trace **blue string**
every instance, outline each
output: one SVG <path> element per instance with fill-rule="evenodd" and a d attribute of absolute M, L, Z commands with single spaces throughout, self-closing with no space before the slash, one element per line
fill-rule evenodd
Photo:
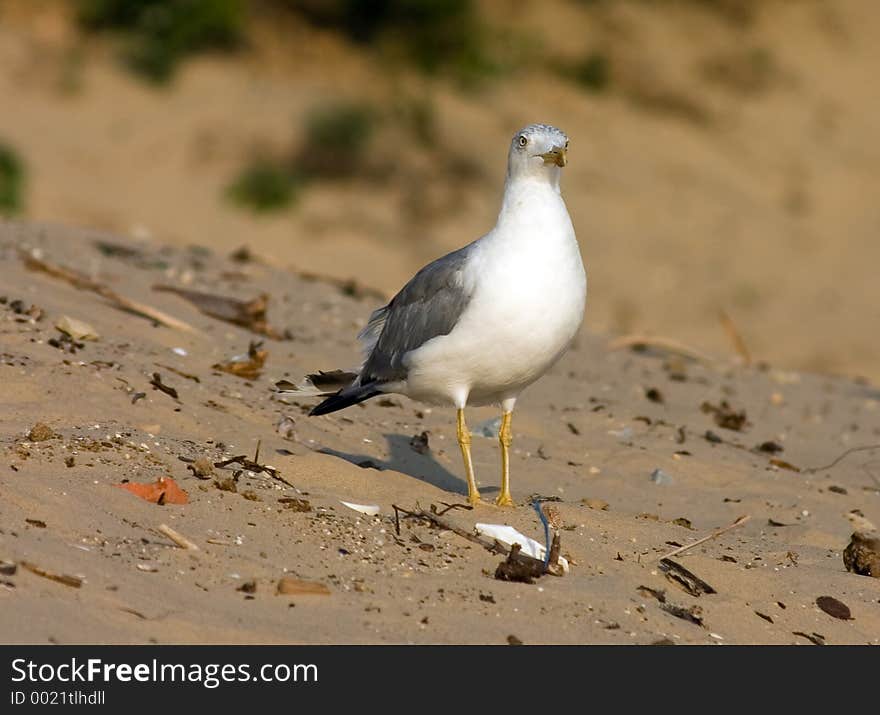
<path fill-rule="evenodd" d="M 550 528 L 549 523 L 542 509 L 541 502 L 536 499 L 532 501 L 532 505 L 539 517 L 543 525 L 544 529 L 546 549 L 545 548 L 544 568 L 546 572 L 549 565 L 551 545 L 550 536 Z"/>

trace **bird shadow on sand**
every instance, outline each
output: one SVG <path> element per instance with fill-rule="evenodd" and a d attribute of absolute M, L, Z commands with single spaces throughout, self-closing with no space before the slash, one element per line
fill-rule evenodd
<path fill-rule="evenodd" d="M 343 459 L 362 468 L 370 468 L 378 470 L 391 470 L 405 474 L 432 485 L 440 489 L 460 495 L 467 496 L 467 483 L 463 478 L 451 472 L 438 462 L 429 451 L 423 454 L 416 451 L 410 444 L 412 437 L 400 434 L 385 434 L 385 438 L 387 442 L 389 455 L 387 459 L 381 460 L 368 455 L 349 453 L 327 447 L 317 448 L 317 452 Z M 490 487 L 487 491 L 493 491 Z"/>

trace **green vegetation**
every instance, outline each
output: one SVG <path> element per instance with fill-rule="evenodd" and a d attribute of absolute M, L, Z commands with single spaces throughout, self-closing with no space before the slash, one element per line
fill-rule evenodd
<path fill-rule="evenodd" d="M 428 75 L 449 74 L 467 82 L 474 81 L 495 71 L 496 67 L 487 52 L 487 30 L 480 20 L 473 0 L 275 0 L 281 5 L 292 8 L 318 26 L 334 28 L 356 42 L 380 47 L 389 55 L 411 63 Z"/>
<path fill-rule="evenodd" d="M 436 111 L 432 100 L 428 97 L 402 97 L 396 101 L 393 110 L 394 119 L 411 134 L 414 139 L 423 147 L 428 148 L 434 147 L 438 142 L 437 132 Z"/>
<path fill-rule="evenodd" d="M 247 33 L 247 10 L 292 10 L 316 26 L 334 29 L 355 42 L 376 49 L 392 63 L 410 64 L 429 75 L 446 74 L 470 84 L 498 71 L 499 65 L 488 53 L 490 33 L 479 17 L 474 0 L 77 0 L 79 23 L 89 31 L 118 33 L 125 39 L 123 58 L 134 71 L 152 82 L 162 83 L 171 79 L 180 62 L 190 56 L 204 51 L 233 49 L 241 45 Z"/>
<path fill-rule="evenodd" d="M 230 200 L 257 213 L 266 213 L 281 210 L 290 205 L 295 198 L 299 183 L 296 176 L 284 167 L 270 161 L 259 159 L 247 166 L 227 188 L 227 195 Z"/>
<path fill-rule="evenodd" d="M 604 92 L 609 86 L 611 79 L 611 63 L 608 56 L 595 50 L 578 62 L 566 68 L 564 73 L 571 77 L 575 82 L 589 91 L 596 93 Z"/>
<path fill-rule="evenodd" d="M 367 105 L 345 102 L 321 107 L 311 112 L 307 118 L 304 142 L 295 158 L 295 169 L 306 178 L 338 178 L 350 175 L 362 167 L 367 147 L 372 136 L 377 118 L 372 108 Z"/>
<path fill-rule="evenodd" d="M 344 178 L 354 175 L 364 168 L 366 155 L 378 118 L 372 107 L 358 103 L 342 102 L 318 107 L 309 114 L 306 120 L 305 135 L 302 143 L 291 159 L 280 161 L 257 159 L 244 168 L 227 189 L 227 197 L 236 203 L 261 213 L 283 210 L 295 200 L 300 189 L 315 180 Z"/>
<path fill-rule="evenodd" d="M 12 148 L 0 143 L 0 215 L 10 216 L 20 213 L 23 209 L 24 203 L 25 171 L 23 163 Z"/>
<path fill-rule="evenodd" d="M 189 55 L 210 50 L 230 50 L 238 46 L 244 38 L 245 6 L 243 0 L 79 0 L 79 20 L 85 28 L 95 31 L 115 31 L 123 34 L 127 40 L 124 58 L 132 69 L 147 79 L 159 83 L 169 81 L 180 61 Z"/>

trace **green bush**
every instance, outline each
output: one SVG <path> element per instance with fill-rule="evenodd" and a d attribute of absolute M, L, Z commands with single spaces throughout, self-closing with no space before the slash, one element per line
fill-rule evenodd
<path fill-rule="evenodd" d="M 337 178 L 354 174 L 363 164 L 365 153 L 377 122 L 377 117 L 371 107 L 363 104 L 344 102 L 314 109 L 307 118 L 305 137 L 295 160 L 295 170 L 309 178 Z"/>
<path fill-rule="evenodd" d="M 611 63 L 607 55 L 599 52 L 593 52 L 569 68 L 569 74 L 578 84 L 592 92 L 598 93 L 607 89 L 611 80 Z"/>
<path fill-rule="evenodd" d="M 290 205 L 295 198 L 299 183 L 298 178 L 284 167 L 265 160 L 256 160 L 243 170 L 227 189 L 227 196 L 234 202 L 258 213 L 265 213 L 280 210 Z"/>
<path fill-rule="evenodd" d="M 244 37 L 244 0 L 79 0 L 79 20 L 84 27 L 96 31 L 110 30 L 123 33 L 129 40 L 123 56 L 134 71 L 155 82 L 165 82 L 171 78 L 180 61 L 189 55 L 208 50 L 229 50 L 239 45 Z"/>
<path fill-rule="evenodd" d="M 14 150 L 6 145 L 0 144 L 0 215 L 12 216 L 19 213 L 23 210 L 24 202 L 25 168 L 22 162 Z"/>
<path fill-rule="evenodd" d="M 299 191 L 311 181 L 342 178 L 356 174 L 364 165 L 366 152 L 378 119 L 377 115 L 369 105 L 347 102 L 319 106 L 306 117 L 305 135 L 299 149 L 286 162 L 259 158 L 245 167 L 226 189 L 226 196 L 235 203 L 259 213 L 283 210 L 296 199 Z"/>
<path fill-rule="evenodd" d="M 336 29 L 357 42 L 383 46 L 393 54 L 398 54 L 428 74 L 447 72 L 466 80 L 475 79 L 495 70 L 486 50 L 486 31 L 479 19 L 473 0 L 276 0 L 277 4 L 292 8 L 317 25 Z"/>

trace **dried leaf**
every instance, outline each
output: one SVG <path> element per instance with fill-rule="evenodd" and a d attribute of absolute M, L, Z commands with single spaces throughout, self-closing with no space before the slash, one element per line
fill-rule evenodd
<path fill-rule="evenodd" d="M 703 625 L 702 609 L 698 605 L 693 605 L 687 608 L 669 603 L 663 602 L 659 604 L 660 608 L 671 615 L 702 627 Z"/>
<path fill-rule="evenodd" d="M 653 597 L 661 603 L 666 603 L 666 598 L 665 591 L 661 589 L 655 589 L 642 585 L 636 588 L 641 595 L 648 597 Z"/>
<path fill-rule="evenodd" d="M 810 634 L 804 632 L 798 631 L 793 633 L 793 635 L 804 637 L 815 645 L 820 646 L 826 645 L 824 636 L 818 633 L 814 633 Z"/>
<path fill-rule="evenodd" d="M 835 618 L 842 620 L 852 620 L 851 612 L 848 606 L 842 602 L 830 596 L 821 596 L 816 599 L 816 604 L 822 611 Z"/>
<path fill-rule="evenodd" d="M 179 288 L 168 285 L 154 285 L 153 290 L 173 293 L 192 303 L 199 311 L 211 317 L 240 326 L 259 334 L 265 335 L 274 339 L 280 339 L 281 335 L 268 325 L 266 316 L 269 298 L 268 294 L 263 294 L 249 301 L 243 301 L 238 299 L 196 291 Z"/>
<path fill-rule="evenodd" d="M 237 357 L 227 361 L 212 365 L 213 369 L 228 373 L 244 379 L 253 380 L 257 379 L 260 375 L 263 367 L 268 356 L 268 351 L 259 349 L 262 346 L 262 342 L 250 342 L 247 356 Z"/>
<path fill-rule="evenodd" d="M 155 482 L 150 484 L 146 483 L 136 483 L 132 482 L 114 485 L 119 488 L 125 489 L 147 501 L 161 505 L 168 504 L 187 504 L 189 500 L 186 492 L 179 488 L 173 479 L 161 477 Z"/>
<path fill-rule="evenodd" d="M 691 595 L 697 597 L 703 594 L 713 594 L 717 592 L 713 587 L 679 564 L 668 558 L 664 558 L 659 563 L 660 569 L 665 573 L 666 579 L 677 585 Z"/>

